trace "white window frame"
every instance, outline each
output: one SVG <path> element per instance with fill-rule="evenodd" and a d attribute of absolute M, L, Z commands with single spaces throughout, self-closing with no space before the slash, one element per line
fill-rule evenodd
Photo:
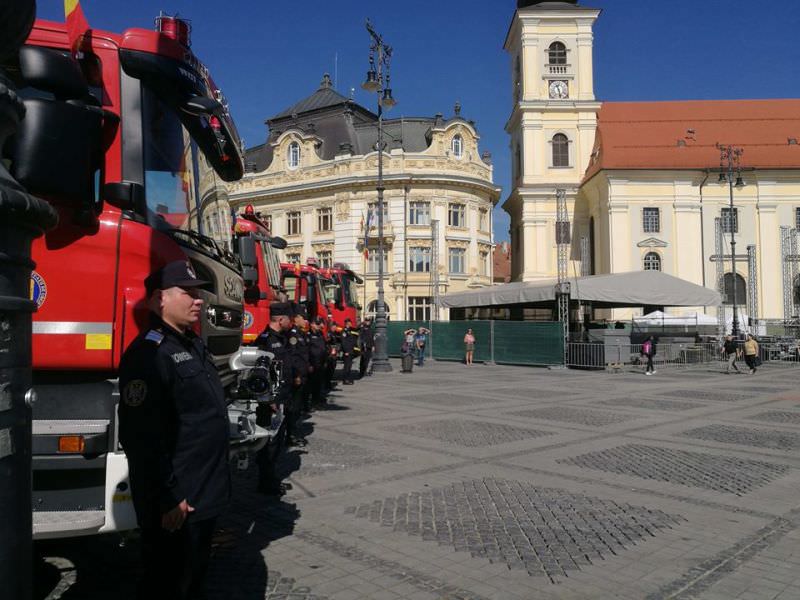
<path fill-rule="evenodd" d="M 461 275 L 466 274 L 466 248 L 452 247 L 448 249 L 448 269 L 451 274 Z"/>
<path fill-rule="evenodd" d="M 372 213 L 372 215 L 370 223 L 370 227 L 378 227 L 378 201 L 373 202 L 369 202 L 367 206 L 367 210 Z M 384 225 L 390 222 L 389 219 L 389 205 L 388 201 L 384 197 L 383 204 L 383 213 Z"/>
<path fill-rule="evenodd" d="M 662 258 L 659 253 L 652 251 L 647 252 L 643 258 L 643 270 L 648 271 L 662 271 L 662 265 L 663 263 Z M 655 266 L 658 268 L 653 268 Z"/>
<path fill-rule="evenodd" d="M 287 151 L 287 164 L 288 168 L 293 170 L 299 168 L 301 160 L 301 150 L 300 145 L 297 141 L 292 141 L 289 145 Z"/>
<path fill-rule="evenodd" d="M 319 268 L 330 268 L 333 264 L 333 255 L 332 251 L 328 250 L 323 250 L 316 253 L 316 257 Z"/>
<path fill-rule="evenodd" d="M 448 204 L 448 226 L 453 227 L 466 228 L 466 205 L 459 202 L 452 202 Z M 456 215 L 457 219 L 453 219 L 454 215 Z M 453 222 L 457 220 L 458 224 Z"/>
<path fill-rule="evenodd" d="M 562 169 L 572 168 L 571 143 L 570 137 L 565 132 L 555 132 L 550 140 L 551 147 L 550 158 L 551 168 Z M 555 157 L 556 137 L 560 136 L 563 136 L 566 140 L 566 147 L 567 151 L 566 155 L 567 161 L 567 165 L 556 165 Z"/>
<path fill-rule="evenodd" d="M 332 207 L 322 207 L 317 209 L 317 232 L 329 232 L 333 230 Z"/>
<path fill-rule="evenodd" d="M 287 236 L 300 235 L 302 234 L 302 212 L 298 211 L 287 212 Z"/>
<path fill-rule="evenodd" d="M 659 207 L 643 207 L 642 212 L 642 224 L 643 232 L 648 233 L 660 233 L 661 229 L 661 216 Z"/>
<path fill-rule="evenodd" d="M 430 226 L 431 222 L 431 206 L 429 201 L 411 201 L 409 204 L 409 225 L 422 226 Z"/>
<path fill-rule="evenodd" d="M 370 248 L 369 251 L 367 261 L 367 274 L 377 275 L 379 271 L 379 263 L 378 258 L 379 252 L 378 248 Z M 383 272 L 388 274 L 389 256 L 388 251 L 384 247 L 383 258 Z"/>
<path fill-rule="evenodd" d="M 410 273 L 430 273 L 431 269 L 431 257 L 432 255 L 431 248 L 427 246 L 413 246 L 409 248 L 409 260 L 408 269 Z"/>
<path fill-rule="evenodd" d="M 488 262 L 490 253 L 487 251 L 479 251 L 479 260 L 480 276 L 485 277 L 489 277 L 489 266 Z"/>
<path fill-rule="evenodd" d="M 285 255 L 286 261 L 288 263 L 294 264 L 295 263 L 299 263 L 301 259 L 301 253 L 297 252 L 290 252 Z"/>
<path fill-rule="evenodd" d="M 454 157 L 459 159 L 463 157 L 464 153 L 464 142 L 463 138 L 460 134 L 456 134 L 452 139 L 451 144 L 451 149 L 453 153 Z"/>
<path fill-rule="evenodd" d="M 726 234 L 731 234 L 731 207 L 722 207 L 720 212 L 722 232 Z M 732 225 L 734 234 L 738 234 L 739 232 L 738 208 L 734 207 L 732 210 Z"/>
<path fill-rule="evenodd" d="M 431 317 L 432 305 L 432 297 L 422 297 L 408 296 L 407 315 L 409 321 L 429 321 Z"/>

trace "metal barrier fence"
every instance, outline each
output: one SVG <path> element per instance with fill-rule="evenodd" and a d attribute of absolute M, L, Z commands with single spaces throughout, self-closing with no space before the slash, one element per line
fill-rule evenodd
<path fill-rule="evenodd" d="M 567 366 L 575 368 L 596 369 L 616 369 L 639 366 L 644 368 L 648 360 L 642 354 L 642 344 L 571 343 L 567 346 Z M 660 369 L 703 366 L 723 369 L 727 368 L 727 359 L 722 350 L 720 345 L 712 343 L 671 343 L 657 345 L 653 362 L 656 370 Z M 800 346 L 787 344 L 760 344 L 758 357 L 761 365 L 767 364 L 771 366 L 800 366 Z M 737 360 L 737 364 L 745 364 L 743 351 L 741 357 Z"/>

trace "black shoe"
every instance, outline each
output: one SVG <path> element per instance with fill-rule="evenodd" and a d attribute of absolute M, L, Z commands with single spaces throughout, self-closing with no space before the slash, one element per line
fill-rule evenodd
<path fill-rule="evenodd" d="M 286 445 L 289 447 L 305 447 L 308 443 L 306 439 L 302 437 L 296 437 L 292 436 L 287 438 Z"/>
<path fill-rule="evenodd" d="M 270 496 L 275 496 L 279 497 L 284 495 L 289 488 L 284 484 L 280 483 L 269 482 L 264 484 L 259 483 L 257 490 L 259 493 Z"/>

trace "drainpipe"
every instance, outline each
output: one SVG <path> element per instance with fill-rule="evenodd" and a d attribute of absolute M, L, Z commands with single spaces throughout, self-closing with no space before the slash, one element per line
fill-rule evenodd
<path fill-rule="evenodd" d="M 409 177 L 408 183 L 404 187 L 404 215 L 403 222 L 404 230 L 403 253 L 404 294 L 404 308 L 406 319 L 408 316 L 408 245 L 408 230 L 409 198 L 410 187 L 413 177 Z"/>
<path fill-rule="evenodd" d="M 700 233 L 701 237 L 701 251 L 702 283 L 703 287 L 706 287 L 706 268 L 705 253 L 704 230 L 703 192 L 703 188 L 706 184 L 711 170 L 707 169 L 705 171 L 705 176 L 699 187 L 700 201 L 700 209 L 701 229 Z M 707 314 L 707 308 L 705 305 L 703 308 L 705 314 Z"/>

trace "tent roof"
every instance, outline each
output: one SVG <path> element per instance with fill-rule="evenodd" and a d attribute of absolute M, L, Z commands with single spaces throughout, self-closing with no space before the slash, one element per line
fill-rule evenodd
<path fill-rule="evenodd" d="M 590 302 L 607 307 L 656 306 L 701 306 L 720 305 L 720 293 L 658 271 L 640 271 L 635 272 L 589 276 L 569 279 L 571 286 L 570 296 L 572 300 Z M 533 282 L 518 282 L 481 288 L 472 291 L 449 294 L 442 298 L 441 305 L 447 308 L 458 308 L 547 303 L 555 300 L 556 279 L 550 279 Z"/>

